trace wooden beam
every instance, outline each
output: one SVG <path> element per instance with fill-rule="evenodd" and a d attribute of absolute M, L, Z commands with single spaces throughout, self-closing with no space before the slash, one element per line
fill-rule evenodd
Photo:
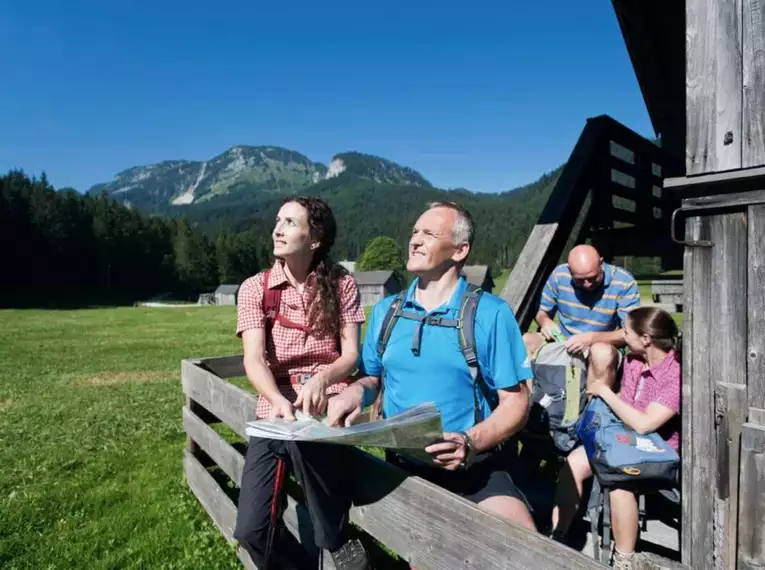
<path fill-rule="evenodd" d="M 480 509 L 476 505 L 418 477 L 409 476 L 401 470 L 366 453 L 359 451 L 353 454 L 352 464 L 346 467 L 355 474 L 354 507 L 351 511 L 351 521 L 404 558 L 418 570 L 440 570 L 444 568 L 474 568 L 519 570 L 532 567 L 542 570 L 551 570 L 563 567 L 582 570 L 603 568 L 599 563 L 560 544 Z M 197 367 L 190 361 L 185 361 L 183 386 L 186 393 L 227 423 L 244 437 L 244 427 L 254 409 L 255 398 L 212 374 Z M 216 442 L 218 451 L 228 445 Z"/>
<path fill-rule="evenodd" d="M 765 409 L 765 336 L 763 332 L 765 328 L 765 275 L 765 205 L 756 205 L 748 207 L 748 236 L 749 244 L 747 265 L 748 273 L 748 286 L 747 290 L 748 306 L 748 331 L 747 366 L 749 397 L 749 406 L 754 408 Z"/>
<path fill-rule="evenodd" d="M 742 76 L 741 37 L 742 0 L 731 0 L 715 2 L 704 0 L 687 0 L 686 5 L 686 145 L 686 174 L 696 174 L 741 168 L 741 154 L 743 137 L 741 104 Z"/>
<path fill-rule="evenodd" d="M 693 296 L 691 304 L 684 307 L 685 312 L 693 314 L 691 337 L 691 375 L 683 388 L 684 408 L 690 403 L 690 414 L 687 419 L 692 459 L 689 485 L 683 485 L 683 503 L 690 502 L 691 520 L 683 518 L 683 533 L 689 533 L 690 561 L 682 561 L 695 568 L 713 568 L 713 541 L 714 485 L 716 460 L 714 448 L 710 448 L 709 442 L 714 441 L 714 416 L 713 411 L 714 385 L 710 370 L 710 358 L 713 348 L 709 331 L 720 323 L 712 322 L 711 298 L 712 264 L 711 248 L 692 248 L 693 264 L 690 278 L 694 285 L 691 289 Z M 701 239 L 709 239 L 710 217 L 700 217 L 697 233 Z"/>
<path fill-rule="evenodd" d="M 688 499 L 693 489 L 692 473 L 694 456 L 693 435 L 693 401 L 692 396 L 694 353 L 694 313 L 689 309 L 693 306 L 699 284 L 694 281 L 694 257 L 692 248 L 684 248 L 684 302 L 682 366 L 681 438 L 681 487 L 686 498 L 681 501 L 681 536 L 680 549 L 682 562 L 687 565 L 691 564 L 692 540 L 691 525 L 693 518 L 693 502 Z M 695 217 L 686 219 L 685 240 L 699 240 L 701 233 L 701 218 Z"/>
<path fill-rule="evenodd" d="M 747 410 L 747 394 L 746 385 L 717 382 L 715 392 L 715 407 L 717 430 L 717 466 L 715 508 L 715 567 L 725 570 L 736 570 L 737 531 L 738 521 L 738 488 L 740 441 L 742 425 L 746 422 Z"/>
<path fill-rule="evenodd" d="M 738 568 L 742 570 L 752 570 L 765 568 L 765 426 L 747 423 L 742 427 L 741 461 L 739 503 L 739 517 Z"/>
<path fill-rule="evenodd" d="M 243 359 L 243 354 L 227 356 L 199 359 L 200 367 L 205 369 L 224 379 L 237 377 L 246 376 L 246 372 L 244 368 Z"/>
<path fill-rule="evenodd" d="M 753 167 L 765 165 L 765 28 L 765 0 L 743 0 L 743 98 L 742 107 L 744 136 L 743 137 L 742 167 Z"/>

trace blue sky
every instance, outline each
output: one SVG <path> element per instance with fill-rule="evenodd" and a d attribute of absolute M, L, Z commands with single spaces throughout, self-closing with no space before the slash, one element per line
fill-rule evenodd
<path fill-rule="evenodd" d="M 606 113 L 647 137 L 653 134 L 610 0 L 523 2 L 515 0 L 468 2 L 360 1 L 229 2 L 158 0 L 88 1 L 0 0 L 0 170 L 22 168 L 32 175 L 45 171 L 55 187 L 72 186 L 84 190 L 131 166 L 178 158 L 205 160 L 237 144 L 273 144 L 296 150 L 326 164 L 335 153 L 352 150 L 380 155 L 416 169 L 441 188 L 465 187 L 476 191 L 502 191 L 533 180 L 566 160 L 587 118 Z"/>

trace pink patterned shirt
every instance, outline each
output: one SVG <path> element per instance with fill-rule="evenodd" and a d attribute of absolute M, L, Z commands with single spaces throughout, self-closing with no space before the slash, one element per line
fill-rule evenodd
<path fill-rule="evenodd" d="M 286 328 L 276 321 L 271 331 L 271 338 L 267 339 L 267 355 L 275 355 L 267 360 L 281 393 L 291 402 L 295 401 L 301 386 L 289 384 L 290 375 L 305 373 L 315 374 L 325 369 L 340 357 L 335 338 L 330 336 L 320 338 L 296 328 Z M 313 288 L 317 286 L 315 272 L 308 276 L 304 293 L 299 293 L 288 281 L 281 262 L 277 260 L 271 269 L 269 288 L 282 288 L 280 313 L 294 323 L 310 328 L 314 307 L 310 306 Z M 266 319 L 263 311 L 264 283 L 265 271 L 246 279 L 240 287 L 238 298 L 237 336 L 250 329 L 265 327 Z M 355 279 L 350 275 L 345 275 L 338 282 L 340 321 L 341 326 L 347 323 L 363 323 L 365 319 L 359 291 Z M 257 417 L 266 418 L 270 412 L 270 403 L 263 397 L 259 397 L 256 412 Z M 340 383 L 329 387 L 327 393 L 332 394 L 341 392 L 347 384 Z"/>
<path fill-rule="evenodd" d="M 653 367 L 649 367 L 642 357 L 631 355 L 626 356 L 624 363 L 620 394 L 621 399 L 641 411 L 646 409 L 650 403 L 656 402 L 665 406 L 677 413 L 656 432 L 675 450 L 679 452 L 679 439 L 681 420 L 679 415 L 680 411 L 681 386 L 682 382 L 681 367 L 674 351 L 670 351 L 661 363 Z"/>

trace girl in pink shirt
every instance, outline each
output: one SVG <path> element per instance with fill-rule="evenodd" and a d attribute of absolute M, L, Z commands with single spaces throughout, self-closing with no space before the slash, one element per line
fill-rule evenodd
<path fill-rule="evenodd" d="M 655 307 L 639 307 L 630 312 L 625 325 L 625 341 L 630 351 L 624 362 L 620 390 L 617 395 L 606 382 L 595 382 L 587 387 L 588 394 L 602 399 L 627 426 L 642 434 L 657 432 L 678 452 L 679 444 L 681 378 L 679 330 L 670 313 Z M 564 536 L 581 500 L 583 481 L 593 475 L 584 448 L 580 446 L 570 453 L 560 475 L 553 514 L 554 537 L 560 540 Z M 622 570 L 631 570 L 638 533 L 638 503 L 634 492 L 614 488 L 610 493 L 611 511 L 615 547 L 613 567 Z"/>

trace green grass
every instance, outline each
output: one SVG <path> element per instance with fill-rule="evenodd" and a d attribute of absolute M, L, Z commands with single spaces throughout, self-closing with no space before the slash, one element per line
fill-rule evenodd
<path fill-rule="evenodd" d="M 240 568 L 235 555 L 187 487 L 183 478 L 181 460 L 185 439 L 180 418 L 183 402 L 178 371 L 181 358 L 230 354 L 241 351 L 234 334 L 235 308 L 199 308 L 187 309 L 124 308 L 70 311 L 0 311 L 0 526 L 0 567 L 7 569 L 129 569 Z"/>

